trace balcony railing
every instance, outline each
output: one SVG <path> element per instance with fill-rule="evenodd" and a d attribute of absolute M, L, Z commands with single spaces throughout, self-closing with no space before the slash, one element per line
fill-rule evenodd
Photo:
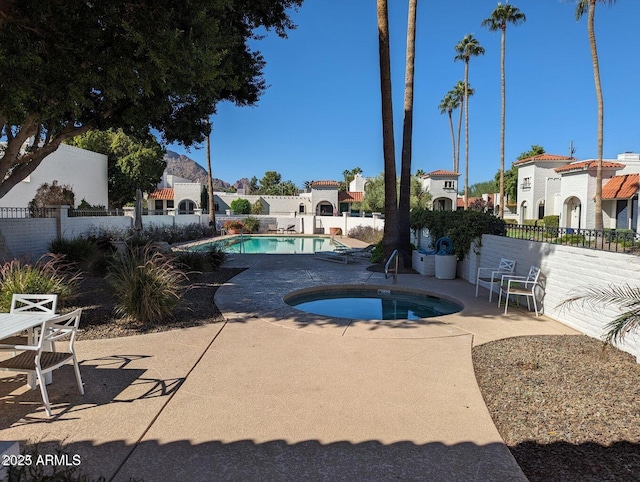
<path fill-rule="evenodd" d="M 640 255 L 640 237 L 633 230 L 625 229 L 608 229 L 603 231 L 590 229 L 565 228 L 522 225 L 507 225 L 507 236 L 512 238 L 570 246 L 603 251 L 626 253 Z"/>

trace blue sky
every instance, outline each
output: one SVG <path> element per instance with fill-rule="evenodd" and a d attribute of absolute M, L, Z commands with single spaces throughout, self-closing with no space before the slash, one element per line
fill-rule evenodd
<path fill-rule="evenodd" d="M 298 26 L 285 41 L 272 34 L 254 44 L 268 62 L 263 74 L 269 87 L 256 107 L 237 107 L 225 102 L 212 119 L 214 129 L 211 140 L 213 176 L 232 183 L 243 177 L 262 177 L 265 171 L 274 170 L 300 187 L 307 180 L 341 180 L 343 170 L 361 167 L 365 176 L 375 176 L 383 171 L 376 8 L 375 0 L 307 0 L 292 18 Z M 527 15 L 527 21 L 521 26 L 508 28 L 506 65 L 507 103 L 505 161 L 508 165 L 533 144 L 542 145 L 548 153 L 567 154 L 572 140 L 579 160 L 597 157 L 597 107 L 585 16 L 576 23 L 574 0 L 519 0 L 510 2 Z M 487 53 L 471 60 L 469 82 L 476 92 L 470 100 L 469 113 L 470 131 L 469 184 L 492 179 L 499 168 L 500 123 L 500 32 L 490 32 L 479 25 L 498 4 L 493 0 L 453 0 L 434 2 L 418 1 L 412 172 L 452 168 L 450 135 L 447 114 L 441 115 L 437 107 L 444 95 L 463 77 L 464 63 L 454 61 L 454 45 L 467 34 L 473 33 Z M 610 159 L 625 151 L 640 152 L 640 95 L 635 91 L 640 75 L 640 37 L 637 33 L 637 21 L 640 17 L 640 0 L 619 0 L 612 8 L 599 3 L 596 12 L 596 32 L 605 107 L 604 156 Z M 407 13 L 407 0 L 389 0 L 395 136 L 398 166 L 400 158 Z M 168 146 L 206 166 L 205 146 L 187 151 L 178 146 Z M 461 155 L 461 171 L 464 165 L 464 146 Z"/>

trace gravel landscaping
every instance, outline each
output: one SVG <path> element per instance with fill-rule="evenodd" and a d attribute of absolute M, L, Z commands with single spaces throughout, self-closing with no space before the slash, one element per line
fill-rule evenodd
<path fill-rule="evenodd" d="M 640 481 L 640 366 L 632 356 L 586 336 L 527 336 L 500 340 L 473 348 L 473 359 L 479 386 L 498 430 L 524 472 L 531 481 Z"/>

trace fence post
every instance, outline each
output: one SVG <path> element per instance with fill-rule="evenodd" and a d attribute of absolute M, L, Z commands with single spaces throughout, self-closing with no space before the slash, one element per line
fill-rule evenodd
<path fill-rule="evenodd" d="M 70 206 L 68 205 L 62 205 L 58 206 L 52 206 L 52 208 L 56 209 L 56 238 L 62 238 L 66 228 Z"/>

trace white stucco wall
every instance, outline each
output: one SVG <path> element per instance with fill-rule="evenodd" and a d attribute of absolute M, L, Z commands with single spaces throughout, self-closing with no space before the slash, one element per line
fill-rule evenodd
<path fill-rule="evenodd" d="M 577 305 L 570 309 L 562 309 L 559 305 L 572 295 L 586 287 L 616 285 L 627 283 L 634 287 L 640 286 L 640 257 L 627 254 L 596 251 L 589 249 L 541 243 L 496 236 L 485 235 L 482 239 L 482 245 L 479 249 L 479 255 L 472 254 L 459 268 L 459 275 L 475 284 L 475 275 L 478 267 L 498 266 L 501 257 L 516 259 L 516 275 L 526 275 L 531 264 L 540 267 L 542 271 L 545 288 L 542 304 L 545 315 L 571 327 L 589 336 L 600 339 L 603 333 L 605 325 L 616 316 L 617 312 L 613 309 L 595 310 Z M 640 363 L 640 331 L 628 337 L 619 347 L 637 357 Z"/>
<path fill-rule="evenodd" d="M 8 193 L 0 199 L 0 207 L 27 207 L 29 203 L 34 197 L 38 188 L 45 183 L 51 184 L 54 180 L 58 180 L 58 185 L 70 185 L 74 193 L 76 206 L 84 199 L 91 205 L 108 206 L 107 164 L 107 156 L 68 145 L 62 144 L 57 150 L 45 158 L 32 174 L 23 181 L 19 183 Z"/>

